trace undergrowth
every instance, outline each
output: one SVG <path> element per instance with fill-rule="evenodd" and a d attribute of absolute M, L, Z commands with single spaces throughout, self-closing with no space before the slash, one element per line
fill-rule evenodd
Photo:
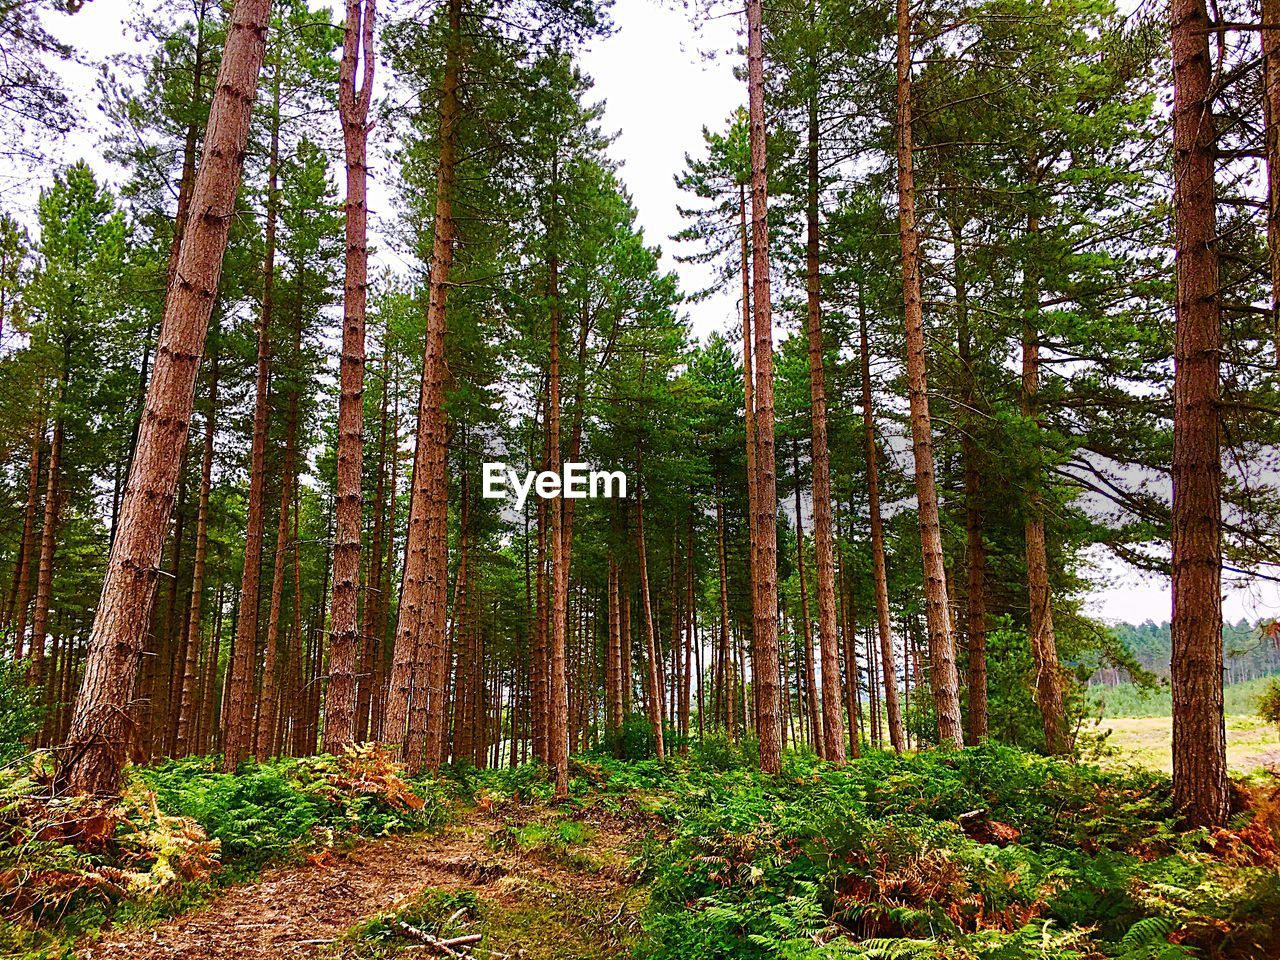
<path fill-rule="evenodd" d="M 638 863 L 651 886 L 641 957 L 650 960 L 731 960 L 857 957 L 956 960 L 1181 960 L 1194 957 L 1251 960 L 1280 957 L 1280 787 L 1252 786 L 1238 797 L 1241 811 L 1226 831 L 1186 830 L 1178 820 L 1167 778 L 1146 772 L 1111 772 L 986 744 L 979 748 L 905 756 L 875 752 L 838 770 L 801 755 L 789 756 L 782 774 L 770 777 L 732 764 L 651 760 L 625 763 L 598 756 L 578 763 L 565 809 L 591 804 L 662 822 L 662 839 L 645 844 Z M 551 796 L 549 788 L 533 768 L 475 776 L 478 801 L 490 805 Z"/>
<path fill-rule="evenodd" d="M 47 758 L 0 772 L 0 957 L 44 958 L 67 955 L 71 943 L 111 922 L 154 919 L 185 909 L 219 886 L 249 876 L 268 863 L 291 859 L 366 837 L 437 826 L 448 810 L 441 790 L 432 780 L 409 782 L 387 754 L 374 747 L 360 747 L 341 755 L 243 764 L 235 774 L 221 773 L 218 758 L 192 758 L 132 770 L 122 800 L 106 802 L 90 798 L 50 799 Z"/>

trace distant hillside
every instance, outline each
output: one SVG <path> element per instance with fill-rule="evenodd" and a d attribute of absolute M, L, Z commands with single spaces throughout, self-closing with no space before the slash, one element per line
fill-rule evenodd
<path fill-rule="evenodd" d="M 1250 624 L 1243 620 L 1236 624 L 1225 624 L 1223 631 L 1224 655 L 1226 671 L 1225 680 L 1228 685 L 1241 683 L 1280 673 L 1280 648 L 1275 639 L 1264 632 L 1261 624 Z M 1140 625 L 1120 624 L 1112 627 L 1112 632 L 1143 668 L 1162 678 L 1168 678 L 1171 652 L 1171 631 L 1169 622 L 1156 623 L 1148 621 Z M 1092 684 L 1112 686 L 1128 683 L 1131 679 L 1126 670 L 1117 667 L 1098 670 L 1091 679 Z"/>

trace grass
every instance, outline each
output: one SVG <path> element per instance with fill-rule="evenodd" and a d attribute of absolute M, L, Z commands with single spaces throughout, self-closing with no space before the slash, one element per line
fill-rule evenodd
<path fill-rule="evenodd" d="M 1130 683 L 1112 687 L 1093 686 L 1088 693 L 1102 715 L 1096 730 L 1106 735 L 1106 745 L 1113 749 L 1101 757 L 1102 765 L 1115 768 L 1131 765 L 1170 774 L 1172 767 L 1172 730 L 1170 690 L 1166 684 L 1146 692 Z M 1257 715 L 1258 698 L 1276 678 L 1267 677 L 1225 686 L 1224 695 L 1228 765 L 1233 774 L 1249 774 L 1280 763 L 1280 731 Z"/>
<path fill-rule="evenodd" d="M 1104 765 L 1113 767 L 1131 764 L 1147 769 L 1170 773 L 1172 733 L 1170 717 L 1118 717 L 1101 720 L 1098 730 L 1110 733 L 1106 743 L 1117 751 L 1101 759 Z M 1237 714 L 1226 716 L 1226 727 L 1228 764 L 1232 774 L 1247 774 L 1280 762 L 1280 736 L 1274 727 L 1257 717 Z"/>

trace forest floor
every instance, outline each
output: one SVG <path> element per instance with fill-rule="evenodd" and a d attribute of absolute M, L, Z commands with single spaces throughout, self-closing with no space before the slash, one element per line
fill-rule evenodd
<path fill-rule="evenodd" d="M 525 807 L 515 818 L 473 808 L 462 812 L 439 833 L 420 833 L 364 842 L 346 851 L 331 851 L 296 864 L 266 869 L 258 880 L 228 888 L 207 905 L 159 925 L 122 928 L 82 947 L 75 955 L 82 960 L 278 960 L 306 957 L 358 960 L 397 956 L 452 955 L 438 940 L 481 937 L 467 944 L 467 956 L 544 960 L 624 956 L 628 939 L 638 932 L 638 915 L 644 900 L 631 885 L 630 853 L 640 838 L 635 825 L 597 810 L 566 818 L 550 807 Z"/>
<path fill-rule="evenodd" d="M 458 769 L 408 780 L 374 747 L 336 757 L 250 762 L 228 775 L 206 757 L 135 769 L 120 805 L 105 813 L 90 800 L 48 801 L 29 789 L 0 811 L 0 821 L 21 843 L 0 844 L 0 957 L 27 960 L 409 960 L 432 957 L 484 960 L 688 960 L 693 957 L 979 960 L 1194 960 L 1273 960 L 1280 955 L 1280 778 L 1262 772 L 1234 785 L 1232 825 L 1220 830 L 1187 829 L 1178 817 L 1167 776 L 1135 768 L 1110 770 L 997 745 L 900 755 L 871 750 L 841 769 L 789 752 L 778 775 L 762 774 L 741 747 L 710 738 L 683 757 L 620 761 L 597 753 L 574 758 L 567 797 L 557 798 L 546 768 Z M 77 825 L 77 847 L 53 826 Z"/>
<path fill-rule="evenodd" d="M 1107 742 L 1117 753 L 1102 759 L 1103 766 L 1117 767 L 1131 764 L 1147 769 L 1170 773 L 1172 769 L 1171 749 L 1172 739 L 1172 721 L 1169 716 L 1145 717 L 1106 717 L 1099 724 L 1099 732 L 1111 731 Z M 1228 765 L 1233 774 L 1246 774 L 1261 770 L 1280 767 L 1280 738 L 1275 727 L 1255 715 L 1227 714 L 1226 721 Z"/>

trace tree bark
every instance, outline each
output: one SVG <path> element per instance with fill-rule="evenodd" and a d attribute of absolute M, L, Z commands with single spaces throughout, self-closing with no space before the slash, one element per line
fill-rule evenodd
<path fill-rule="evenodd" d="M 29 652 L 28 682 L 35 687 L 43 678 L 46 639 L 52 595 L 52 580 L 57 528 L 60 510 L 61 482 L 61 461 L 63 441 L 63 414 L 60 408 L 63 398 L 63 391 L 60 384 L 55 411 L 55 417 L 48 462 L 36 592 Z"/>
<path fill-rule="evenodd" d="M 644 614 L 647 671 L 646 708 L 655 744 L 656 755 L 660 760 L 665 756 L 664 737 L 663 687 L 659 675 L 659 665 L 646 556 L 643 514 L 643 488 L 636 491 L 636 531 L 637 561 L 640 571 L 640 596 Z"/>
<path fill-rule="evenodd" d="M 1173 0 L 1170 8 L 1174 83 L 1174 216 L 1177 288 L 1173 399 L 1174 419 L 1172 542 L 1172 631 L 1173 769 L 1175 798 L 1192 822 L 1203 825 L 1223 825 L 1229 813 L 1224 721 L 1221 577 L 1221 468 L 1219 412 L 1221 335 L 1214 171 L 1216 136 L 1211 104 L 1211 72 L 1205 0 Z"/>
<path fill-rule="evenodd" d="M 279 715 L 280 683 L 279 632 L 287 558 L 291 537 L 290 523 L 291 513 L 297 510 L 297 470 L 296 465 L 299 399 L 300 385 L 296 382 L 291 386 L 287 404 L 285 431 L 285 448 L 280 479 L 280 498 L 271 590 L 268 607 L 267 628 L 253 747 L 256 759 L 261 762 L 273 754 L 276 740 L 275 736 Z M 299 297 L 294 320 L 293 362 L 300 365 L 302 342 L 302 302 Z M 296 272 L 300 280 L 304 273 L 300 264 Z"/>
<path fill-rule="evenodd" d="M 463 62 L 461 24 L 462 0 L 448 0 L 449 36 L 440 107 L 440 145 L 437 169 L 436 198 L 425 345 L 405 564 L 384 738 L 397 746 L 405 741 L 406 721 L 411 713 L 411 678 L 416 673 L 426 684 L 412 689 L 413 710 L 427 709 L 425 743 L 418 743 L 419 733 L 410 734 L 405 756 L 411 769 L 438 768 L 443 741 L 448 651 L 444 648 L 447 610 L 447 433 L 444 408 L 446 308 L 456 233 L 452 202 L 456 176 L 458 123 L 460 115 L 459 91 Z"/>
<path fill-rule="evenodd" d="M 869 518 L 877 624 L 884 689 L 884 699 L 891 746 L 899 753 L 904 747 L 903 719 L 899 701 L 887 580 L 887 570 L 878 478 L 878 454 L 875 436 L 875 424 L 870 366 L 869 340 L 862 294 L 859 290 L 860 351 L 865 458 L 867 475 Z"/>
<path fill-rule="evenodd" d="M 230 666 L 230 683 L 224 726 L 223 768 L 230 773 L 252 748 L 254 733 L 253 687 L 257 656 L 262 552 L 265 535 L 266 492 L 266 445 L 268 439 L 271 325 L 273 320 L 275 260 L 279 197 L 278 186 L 281 68 L 277 62 L 273 69 L 272 90 L 273 105 L 269 152 L 262 298 L 258 332 L 255 398 L 245 545 L 234 659 Z"/>
<path fill-rule="evenodd" d="M 174 282 L 169 286 L 158 351 L 103 588 L 89 642 L 84 676 L 69 734 L 60 785 L 74 793 L 114 793 L 119 785 L 128 734 L 126 710 L 145 634 L 162 549 L 179 476 L 179 459 L 172 454 L 186 444 L 198 365 L 217 288 L 243 162 L 251 112 L 264 51 L 270 6 L 268 0 L 235 0 L 211 109 L 202 161 L 192 193 L 193 218 L 183 236 Z"/>
<path fill-rule="evenodd" d="M 828 759 L 827 745 L 823 735 L 823 724 L 822 715 L 826 709 L 820 711 L 813 651 L 813 642 L 804 554 L 804 535 L 798 457 L 794 451 L 798 443 L 793 445 L 794 496 L 796 517 L 797 571 L 800 588 L 802 639 L 804 646 L 803 664 L 805 672 L 806 694 L 810 739 L 815 752 L 820 759 Z"/>
<path fill-rule="evenodd" d="M 28 617 L 31 582 L 30 570 L 32 557 L 36 550 L 35 518 L 39 503 L 39 484 L 45 424 L 43 409 L 36 413 L 32 428 L 29 463 L 27 500 L 24 513 L 21 554 L 16 573 L 16 592 L 14 618 L 14 660 L 21 659 Z"/>
<path fill-rule="evenodd" d="M 183 667 L 175 751 L 175 756 L 186 756 L 190 751 L 194 724 L 196 675 L 201 647 L 201 619 L 208 540 L 208 526 L 212 471 L 215 448 L 216 414 L 218 393 L 219 355 L 216 351 L 212 356 L 209 374 L 209 406 L 205 416 L 200 486 L 195 545 L 187 631 L 188 638 L 186 655 Z"/>
<path fill-rule="evenodd" d="M 1030 618 L 1030 644 L 1036 671 L 1036 700 L 1042 716 L 1047 751 L 1054 755 L 1064 753 L 1068 747 L 1061 676 L 1052 613 L 1042 492 L 1040 488 L 1041 470 L 1033 465 L 1027 498 L 1028 504 L 1024 527 Z M 1022 415 L 1032 424 L 1037 435 L 1039 431 L 1037 400 L 1039 388 L 1039 333 L 1033 318 L 1039 306 L 1039 287 L 1029 266 L 1023 269 L 1026 301 L 1022 348 Z M 1039 230 L 1039 218 L 1033 214 L 1028 219 L 1028 236 L 1033 239 Z"/>
<path fill-rule="evenodd" d="M 839 665 L 839 639 L 837 635 L 833 527 L 831 511 L 831 487 L 827 429 L 824 347 L 821 320 L 819 185 L 819 135 L 817 98 L 812 94 L 808 106 L 806 284 L 811 410 L 812 478 L 820 653 L 822 681 L 822 733 L 824 744 L 822 756 L 839 766 L 846 761 L 841 704 L 842 698 Z"/>
<path fill-rule="evenodd" d="M 1261 39 L 1263 58 L 1263 95 L 1267 184 L 1267 237 L 1271 291 L 1272 330 L 1276 369 L 1280 371 L 1280 0 L 1261 0 Z"/>
<path fill-rule="evenodd" d="M 916 221 L 912 130 L 911 23 L 909 0 L 897 0 L 897 147 L 899 226 L 903 279 L 909 400 L 924 579 L 925 603 L 931 663 L 930 676 L 940 744 L 963 745 L 954 638 L 951 625 L 944 555 L 942 545 L 929 407 L 925 336 L 921 295 L 919 236 Z"/>
<path fill-rule="evenodd" d="M 370 738 L 370 731 L 376 729 L 374 718 L 378 701 L 377 689 L 382 660 L 382 643 L 386 598 L 383 588 L 386 511 L 387 430 L 389 379 L 388 363 L 384 352 L 382 367 L 379 421 L 379 452 L 374 497 L 374 518 L 366 582 L 364 614 L 361 642 L 361 667 L 358 681 L 355 738 L 362 743 Z"/>
<path fill-rule="evenodd" d="M 779 772 L 781 759 L 781 695 L 779 675 L 776 519 L 777 505 L 774 436 L 773 355 L 767 210 L 767 161 L 763 50 L 763 0 L 747 0 L 749 123 L 751 175 L 753 317 L 755 349 L 756 510 L 759 542 L 758 563 L 752 574 L 760 589 L 753 640 L 754 668 L 753 682 L 758 688 L 757 732 L 760 740 L 761 769 L 769 774 Z"/>
<path fill-rule="evenodd" d="M 346 165 L 344 320 L 340 372 L 334 560 L 329 675 L 323 744 L 324 751 L 335 755 L 354 741 L 356 730 L 356 658 L 359 641 L 359 585 L 362 519 L 363 407 L 367 287 L 367 202 L 366 198 L 368 113 L 375 60 L 373 48 L 375 0 L 346 0 L 347 18 L 339 75 L 339 107 Z M 356 66 L 362 67 L 360 89 L 356 90 Z"/>
<path fill-rule="evenodd" d="M 962 225 L 952 224 L 955 267 L 954 283 L 957 315 L 957 353 L 962 370 L 965 413 L 963 420 L 961 443 L 965 498 L 967 583 L 967 680 L 968 698 L 967 731 L 970 744 L 976 744 L 988 734 L 988 722 L 986 647 L 986 551 L 983 533 L 978 445 L 974 433 L 978 400 L 974 373 L 968 312 L 968 291 Z"/>

